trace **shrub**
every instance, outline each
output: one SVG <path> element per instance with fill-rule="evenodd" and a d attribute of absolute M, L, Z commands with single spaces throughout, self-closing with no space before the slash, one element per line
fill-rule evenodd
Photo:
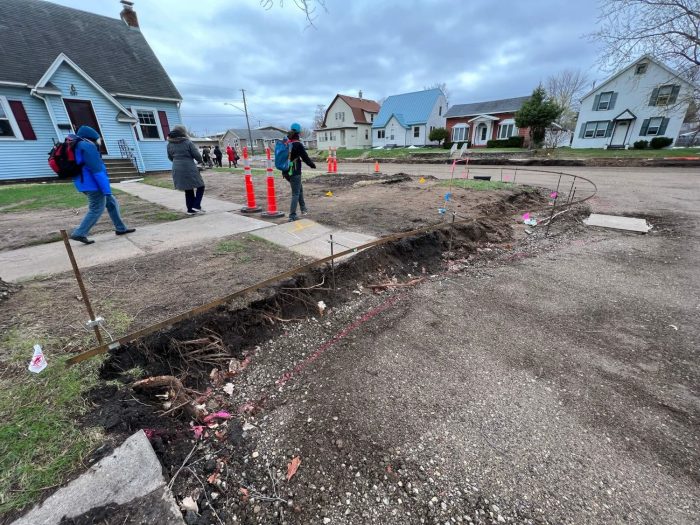
<path fill-rule="evenodd" d="M 650 143 L 646 140 L 640 140 L 633 143 L 633 149 L 640 150 L 646 149 Z"/>
<path fill-rule="evenodd" d="M 429 134 L 429 141 L 437 141 L 439 145 L 443 140 L 447 140 L 449 136 L 448 131 L 444 128 L 440 127 L 432 130 Z"/>
<path fill-rule="evenodd" d="M 487 141 L 486 148 L 522 148 L 524 143 L 524 137 L 515 135 L 517 136 L 512 136 L 507 139 L 503 139 L 491 140 Z"/>
<path fill-rule="evenodd" d="M 449 149 L 451 148 L 453 143 L 450 141 L 446 140 L 442 143 L 442 147 L 445 149 Z"/>
<path fill-rule="evenodd" d="M 507 147 L 508 140 L 506 139 L 495 139 L 491 140 L 488 140 L 486 144 L 487 149 L 488 148 L 502 148 Z"/>
<path fill-rule="evenodd" d="M 665 147 L 669 146 L 673 143 L 673 139 L 668 137 L 654 137 L 649 144 L 652 149 L 661 149 Z"/>

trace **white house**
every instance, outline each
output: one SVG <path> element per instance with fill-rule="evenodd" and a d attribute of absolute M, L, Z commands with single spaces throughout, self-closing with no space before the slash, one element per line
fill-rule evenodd
<path fill-rule="evenodd" d="M 678 135 L 687 110 L 694 86 L 679 76 L 675 71 L 648 55 L 644 55 L 633 63 L 606 80 L 583 97 L 572 146 L 574 148 L 627 148 L 632 146 L 634 142 L 641 140 L 650 140 L 657 136 L 666 136 L 675 140 Z"/>
<path fill-rule="evenodd" d="M 383 104 L 372 126 L 372 146 L 376 147 L 388 145 L 407 146 L 414 145 L 418 146 L 433 145 L 438 145 L 437 141 L 429 141 L 429 134 L 434 128 L 445 127 L 445 115 L 447 111 L 447 104 L 446 97 L 440 89 L 431 89 L 422 91 L 390 96 Z"/>
<path fill-rule="evenodd" d="M 319 149 L 325 149 L 329 147 L 355 149 L 369 148 L 372 144 L 371 126 L 380 108 L 379 104 L 373 100 L 363 99 L 361 90 L 358 97 L 352 97 L 345 95 L 337 94 L 325 113 L 322 125 L 316 131 L 317 144 Z"/>

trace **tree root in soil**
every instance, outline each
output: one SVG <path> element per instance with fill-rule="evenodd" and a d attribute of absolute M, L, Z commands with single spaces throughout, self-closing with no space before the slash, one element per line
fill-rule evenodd
<path fill-rule="evenodd" d="M 154 376 L 133 383 L 132 388 L 138 392 L 148 392 L 158 389 L 167 388 L 169 397 L 172 401 L 173 410 L 181 408 L 191 417 L 200 422 L 206 414 L 206 410 L 197 406 L 195 402 L 186 392 L 185 388 L 180 380 L 173 376 Z"/>

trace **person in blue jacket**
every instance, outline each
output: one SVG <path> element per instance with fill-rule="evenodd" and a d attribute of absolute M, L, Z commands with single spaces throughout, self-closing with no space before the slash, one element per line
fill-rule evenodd
<path fill-rule="evenodd" d="M 88 199 L 88 210 L 80 225 L 71 232 L 71 239 L 87 244 L 91 244 L 95 241 L 87 238 L 90 230 L 98 221 L 106 208 L 114 226 L 116 235 L 122 235 L 134 232 L 135 228 L 128 228 L 121 218 L 118 203 L 112 194 L 106 167 L 102 160 L 99 148 L 101 139 L 99 135 L 93 128 L 84 125 L 78 129 L 77 134 L 79 141 L 75 147 L 75 157 L 77 165 L 82 165 L 82 173 L 74 178 L 73 182 L 77 190 L 85 194 Z"/>

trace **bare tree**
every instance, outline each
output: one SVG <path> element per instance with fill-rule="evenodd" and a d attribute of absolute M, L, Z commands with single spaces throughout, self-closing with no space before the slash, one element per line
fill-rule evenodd
<path fill-rule="evenodd" d="M 319 7 L 323 10 L 327 12 L 326 4 L 326 0 L 292 0 L 295 6 L 304 13 L 309 26 L 314 26 L 314 22 L 318 17 L 316 13 Z M 273 8 L 275 4 L 275 0 L 260 0 L 260 4 L 265 10 L 269 10 Z M 284 7 L 284 0 L 279 0 L 280 7 Z"/>
<path fill-rule="evenodd" d="M 449 108 L 449 101 L 451 94 L 445 82 L 436 82 L 429 86 L 424 86 L 424 90 L 433 89 L 440 89 L 443 93 L 446 99 L 446 104 Z"/>
<path fill-rule="evenodd" d="M 575 126 L 577 114 L 580 108 L 580 98 L 586 90 L 588 83 L 588 79 L 585 73 L 577 69 L 567 69 L 549 77 L 546 82 L 546 89 L 548 96 L 558 104 L 563 109 L 559 124 L 566 129 L 571 129 Z"/>
<path fill-rule="evenodd" d="M 691 82 L 700 76 L 700 0 L 599 0 L 599 30 L 589 35 L 592 40 L 602 43 L 604 48 L 601 57 L 601 65 L 606 69 L 615 70 L 631 62 L 643 54 L 649 54 L 670 65 Z"/>
<path fill-rule="evenodd" d="M 323 125 L 326 109 L 325 105 L 321 104 L 317 104 L 314 115 L 313 126 L 314 129 L 320 129 Z"/>

